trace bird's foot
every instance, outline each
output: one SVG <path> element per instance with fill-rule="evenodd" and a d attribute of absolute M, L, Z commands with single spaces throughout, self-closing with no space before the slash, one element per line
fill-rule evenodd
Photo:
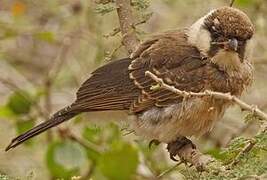
<path fill-rule="evenodd" d="M 207 164 L 212 161 L 212 158 L 210 156 L 204 155 L 198 150 L 191 140 L 190 140 L 185 137 L 180 137 L 175 141 L 168 144 L 167 148 L 170 154 L 170 158 L 175 161 L 177 161 L 178 160 L 174 157 L 178 155 L 181 161 L 185 163 L 189 163 L 193 166 L 199 171 L 204 171 Z"/>
<path fill-rule="evenodd" d="M 177 138 L 177 140 L 170 143 L 168 143 L 167 148 L 168 151 L 170 155 L 170 159 L 172 159 L 174 161 L 178 161 L 175 157 L 177 154 L 179 157 L 179 153 L 185 146 L 190 145 L 192 149 L 196 149 L 196 147 L 191 140 L 190 140 L 185 137 L 181 137 Z M 182 161 L 183 161 L 182 157 L 180 157 Z"/>

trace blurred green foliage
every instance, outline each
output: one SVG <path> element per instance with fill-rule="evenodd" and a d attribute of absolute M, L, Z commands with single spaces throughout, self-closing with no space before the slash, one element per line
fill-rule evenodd
<path fill-rule="evenodd" d="M 120 142 L 113 142 L 111 150 L 104 152 L 98 161 L 98 167 L 103 174 L 105 176 L 109 179 L 114 180 L 120 180 L 131 179 L 131 177 L 135 174 L 138 164 L 138 150 L 129 144 Z"/>
<path fill-rule="evenodd" d="M 0 180 L 10 180 L 10 178 L 6 175 L 1 175 L 0 173 Z"/>
<path fill-rule="evenodd" d="M 62 178 L 69 179 L 73 176 L 78 175 L 80 174 L 79 170 L 80 170 L 83 165 L 84 167 L 87 158 L 86 157 L 86 150 L 81 145 L 76 142 L 71 141 L 67 140 L 69 141 L 59 142 L 54 142 L 50 144 L 47 151 L 46 158 L 48 168 L 53 176 L 58 178 Z"/>
<path fill-rule="evenodd" d="M 57 1 L 52 0 L 42 1 L 23 0 L 19 1 L 9 1 L 5 0 L 0 2 L 0 59 L 1 67 L 9 67 L 4 71 L 3 78 L 7 77 L 9 83 L 13 83 L 19 87 L 12 86 L 9 90 L 4 92 L 0 86 L 0 92 L 3 97 L 0 107 L 0 117 L 8 122 L 0 121 L 0 131 L 4 132 L 0 138 L 0 143 L 4 148 L 12 137 L 32 128 L 39 120 L 45 121 L 50 114 L 71 101 L 71 95 L 94 68 L 105 62 L 105 56 L 112 54 L 112 59 L 125 56 L 125 52 L 121 46 L 121 36 L 117 33 L 103 37 L 103 35 L 112 33 L 113 29 L 118 27 L 116 12 L 116 7 L 115 3 L 97 4 L 92 1 L 69 0 Z M 1 154 L 0 171 L 0 179 L 71 179 L 72 177 L 101 180 L 154 179 L 160 174 L 174 165 L 169 159 L 164 145 L 154 146 L 149 150 L 147 141 L 139 140 L 130 132 L 121 129 L 114 123 L 99 124 L 100 119 L 96 118 L 89 122 L 87 116 L 79 116 L 69 124 L 76 138 L 66 137 L 51 132 L 36 138 L 31 142 L 31 146 L 22 146 L 9 153 Z M 213 156 L 218 164 L 212 165 L 209 172 L 198 173 L 195 169 L 182 165 L 163 177 L 163 179 L 177 179 L 175 175 L 182 173 L 181 177 L 185 179 L 241 179 L 251 175 L 262 176 L 267 173 L 267 133 L 255 135 L 250 132 L 251 137 L 239 136 L 235 138 L 222 150 L 222 145 L 215 142 L 221 140 L 229 133 L 229 129 L 216 139 L 205 139 L 206 144 L 200 144 L 206 153 Z M 205 12 L 211 7 L 227 5 L 230 1 L 213 1 L 183 0 L 132 0 L 131 3 L 137 24 L 143 22 L 141 27 L 137 26 L 136 29 L 138 36 L 143 37 L 147 33 L 175 27 L 185 22 L 189 24 Z M 246 8 L 258 28 L 262 26 L 260 39 L 263 44 L 255 50 L 265 52 L 266 22 L 266 0 L 236 0 L 235 6 Z M 229 164 L 251 139 L 256 143 L 252 151 L 240 157 L 238 165 L 223 171 L 218 170 L 218 166 Z M 262 122 L 252 114 L 248 114 L 245 119 L 247 123 Z M 234 113 L 230 116 L 243 122 L 242 116 L 238 116 Z M 13 128 L 5 131 L 4 123 Z M 47 82 L 52 74 L 56 74 L 52 81 Z M 19 171 L 13 167 L 17 164 L 21 165 Z M 259 75 L 265 80 L 265 73 Z M 30 168 L 30 173 L 26 172 L 26 168 Z M 112 115 L 106 118 L 115 119 Z M 22 172 L 23 178 L 17 174 Z M 33 163 L 27 166 L 28 161 Z M 224 129 L 220 125 L 218 129 Z"/>
<path fill-rule="evenodd" d="M 97 5 L 97 7 L 95 9 L 96 13 L 98 13 L 102 15 L 104 15 L 113 11 L 116 10 L 116 6 L 112 3 L 107 3 L 109 4 L 103 4 Z"/>
<path fill-rule="evenodd" d="M 149 6 L 150 5 L 150 1 L 148 0 L 132 0 L 131 3 L 132 6 L 134 7 L 138 10 L 146 10 Z"/>
<path fill-rule="evenodd" d="M 30 112 L 32 104 L 32 102 L 30 98 L 30 96 L 27 92 L 22 90 L 17 90 L 19 91 L 14 92 L 9 98 L 7 105 L 8 108 L 15 114 L 21 115 L 22 114 L 26 114 Z"/>
<path fill-rule="evenodd" d="M 253 5 L 256 1 L 257 0 L 236 0 L 235 3 L 237 6 L 249 6 Z"/>

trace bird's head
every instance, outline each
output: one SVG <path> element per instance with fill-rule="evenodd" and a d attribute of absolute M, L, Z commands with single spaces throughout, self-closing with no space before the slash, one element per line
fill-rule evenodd
<path fill-rule="evenodd" d="M 189 42 L 196 46 L 204 55 L 208 57 L 216 64 L 225 68 L 236 68 L 245 61 L 249 60 L 253 48 L 251 44 L 251 40 L 253 36 L 254 32 L 254 27 L 252 23 L 246 14 L 239 10 L 231 7 L 223 7 L 214 10 L 209 13 L 205 16 L 200 19 L 189 28 L 188 35 Z"/>

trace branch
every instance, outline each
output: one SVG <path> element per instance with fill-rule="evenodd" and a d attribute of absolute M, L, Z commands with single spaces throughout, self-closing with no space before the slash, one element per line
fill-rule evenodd
<path fill-rule="evenodd" d="M 230 5 L 228 6 L 232 7 L 235 1 L 236 0 L 231 0 Z"/>
<path fill-rule="evenodd" d="M 249 153 L 257 143 L 258 142 L 254 139 L 250 139 L 246 145 L 244 147 L 237 155 L 230 164 L 231 165 L 228 167 L 232 167 L 238 164 L 240 160 L 240 158 L 244 155 Z M 261 130 L 257 133 L 256 137 L 258 135 L 260 135 L 267 132 L 267 123 L 264 123 L 261 128 Z"/>
<path fill-rule="evenodd" d="M 197 92 L 199 93 L 193 92 L 182 91 L 172 86 L 168 85 L 161 79 L 152 73 L 148 71 L 147 70 L 145 74 L 150 77 L 154 80 L 162 87 L 175 93 L 184 97 L 200 97 L 209 96 L 217 99 L 221 99 L 236 103 L 242 110 L 250 111 L 253 114 L 264 120 L 267 120 L 267 114 L 259 109 L 258 107 L 254 105 L 250 105 L 241 100 L 235 96 L 234 96 L 229 93 L 214 92 L 214 91 L 207 90 L 203 92 Z"/>
<path fill-rule="evenodd" d="M 184 162 L 181 161 L 179 162 L 175 165 L 168 169 L 164 171 L 157 176 L 158 179 L 161 179 L 166 175 L 174 170 Z"/>
<path fill-rule="evenodd" d="M 130 2 L 130 0 L 116 0 L 117 10 L 118 18 L 119 16 L 120 29 L 123 37 L 122 38 L 122 43 L 126 48 L 129 54 L 131 54 L 135 50 L 139 43 L 139 40 L 135 32 L 134 23 Z"/>
<path fill-rule="evenodd" d="M 182 161 L 186 163 L 190 163 L 193 166 L 199 171 L 203 171 L 207 170 L 205 166 L 214 161 L 215 161 L 211 156 L 202 154 L 198 149 L 194 148 L 191 147 L 193 146 L 189 144 L 183 147 L 183 148 L 179 150 L 178 155 Z"/>
<path fill-rule="evenodd" d="M 267 114 L 262 111 L 259 109 L 254 105 L 250 105 L 244 102 L 235 96 L 234 96 L 229 93 L 223 93 L 211 91 L 207 90 L 203 92 L 197 92 L 199 93 L 183 91 L 176 88 L 167 84 L 161 79 L 159 78 L 154 74 L 149 71 L 145 71 L 145 75 L 150 77 L 158 83 L 156 86 L 152 86 L 151 89 L 155 89 L 155 90 L 162 87 L 179 95 L 186 98 L 191 97 L 202 97 L 206 96 L 213 97 L 213 98 L 226 100 L 234 103 L 238 105 L 242 110 L 246 110 L 251 112 L 253 114 L 264 120 L 267 120 Z M 183 159 L 187 162 L 191 163 L 194 166 L 199 170 L 204 170 L 205 166 L 209 163 L 209 159 L 199 151 L 197 149 L 193 149 L 191 145 L 190 146 L 186 146 L 178 152 L 178 156 L 182 159 Z M 233 159 L 232 165 L 234 165 L 238 163 L 240 157 L 244 154 L 249 152 L 253 148 L 256 143 L 255 141 L 249 141 L 249 142 L 241 151 L 234 160 Z M 262 130 L 258 133 L 265 133 L 267 130 L 266 126 L 264 125 Z"/>
<path fill-rule="evenodd" d="M 109 38 L 109 37 L 117 35 L 120 31 L 121 33 L 121 29 L 118 27 L 115 28 L 111 31 L 113 32 L 111 32 L 102 36 L 106 37 L 104 38 Z M 147 18 L 135 23 L 134 23 L 133 27 L 135 27 L 145 23 L 149 20 L 151 16 L 148 16 Z"/>
<path fill-rule="evenodd" d="M 71 132 L 69 128 L 58 128 L 58 131 L 61 137 L 64 138 L 70 139 L 78 143 L 82 146 L 86 148 L 87 149 L 93 150 L 95 152 L 99 154 L 103 153 L 103 149 L 100 147 L 94 144 L 89 141 L 87 141 L 77 136 Z"/>
<path fill-rule="evenodd" d="M 47 75 L 44 79 L 44 89 L 45 93 L 44 100 L 44 107 L 46 111 L 46 113 L 44 117 L 47 120 L 49 120 L 49 117 L 52 111 L 52 88 L 54 84 L 54 82 L 57 77 L 67 58 L 67 54 L 71 45 L 68 38 L 64 38 L 58 54 L 55 59 L 52 63 L 50 67 L 48 69 Z M 50 142 L 52 138 L 52 135 L 50 130 L 48 130 L 47 133 L 47 141 Z"/>

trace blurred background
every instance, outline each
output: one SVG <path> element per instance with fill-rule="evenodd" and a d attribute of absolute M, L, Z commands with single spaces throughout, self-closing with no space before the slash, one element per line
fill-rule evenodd
<path fill-rule="evenodd" d="M 117 31 L 119 24 L 114 3 L 106 3 L 102 0 L 48 0 L 44 1 L 24 0 L 0 0 L 0 150 L 0 179 L 96 179 L 105 180 L 112 179 L 121 180 L 134 179 L 154 179 L 163 172 L 175 164 L 170 160 L 164 144 L 148 148 L 148 141 L 136 136 L 128 128 L 126 115 L 114 113 L 92 113 L 84 114 L 61 126 L 39 136 L 13 150 L 6 153 L 4 149 L 13 137 L 47 119 L 52 113 L 74 101 L 76 90 L 95 68 L 110 61 L 127 56 L 127 51 L 121 44 L 121 34 Z M 134 13 L 138 37 L 142 40 L 154 33 L 189 26 L 196 20 L 214 8 L 229 5 L 229 0 L 207 0 L 203 1 L 195 0 L 132 0 L 132 6 Z M 261 123 L 247 113 L 242 113 L 238 107 L 233 107 L 227 111 L 222 121 L 217 124 L 213 131 L 198 139 L 193 139 L 201 151 L 212 155 L 218 160 L 224 161 L 237 152 L 227 146 L 233 138 L 237 138 L 230 147 L 241 147 L 247 138 L 254 137 Z M 242 98 L 247 103 L 256 105 L 263 110 L 267 112 L 267 0 L 236 0 L 235 6 L 247 13 L 256 27 L 255 44 L 253 59 L 255 66 L 255 80 L 252 86 Z M 260 175 L 267 172 L 266 153 L 259 146 L 249 160 L 252 165 L 244 159 L 244 164 L 231 171 L 231 177 L 241 177 L 245 175 L 255 174 Z M 182 165 L 160 178 L 162 179 L 195 179 L 199 175 L 191 169 Z"/>

